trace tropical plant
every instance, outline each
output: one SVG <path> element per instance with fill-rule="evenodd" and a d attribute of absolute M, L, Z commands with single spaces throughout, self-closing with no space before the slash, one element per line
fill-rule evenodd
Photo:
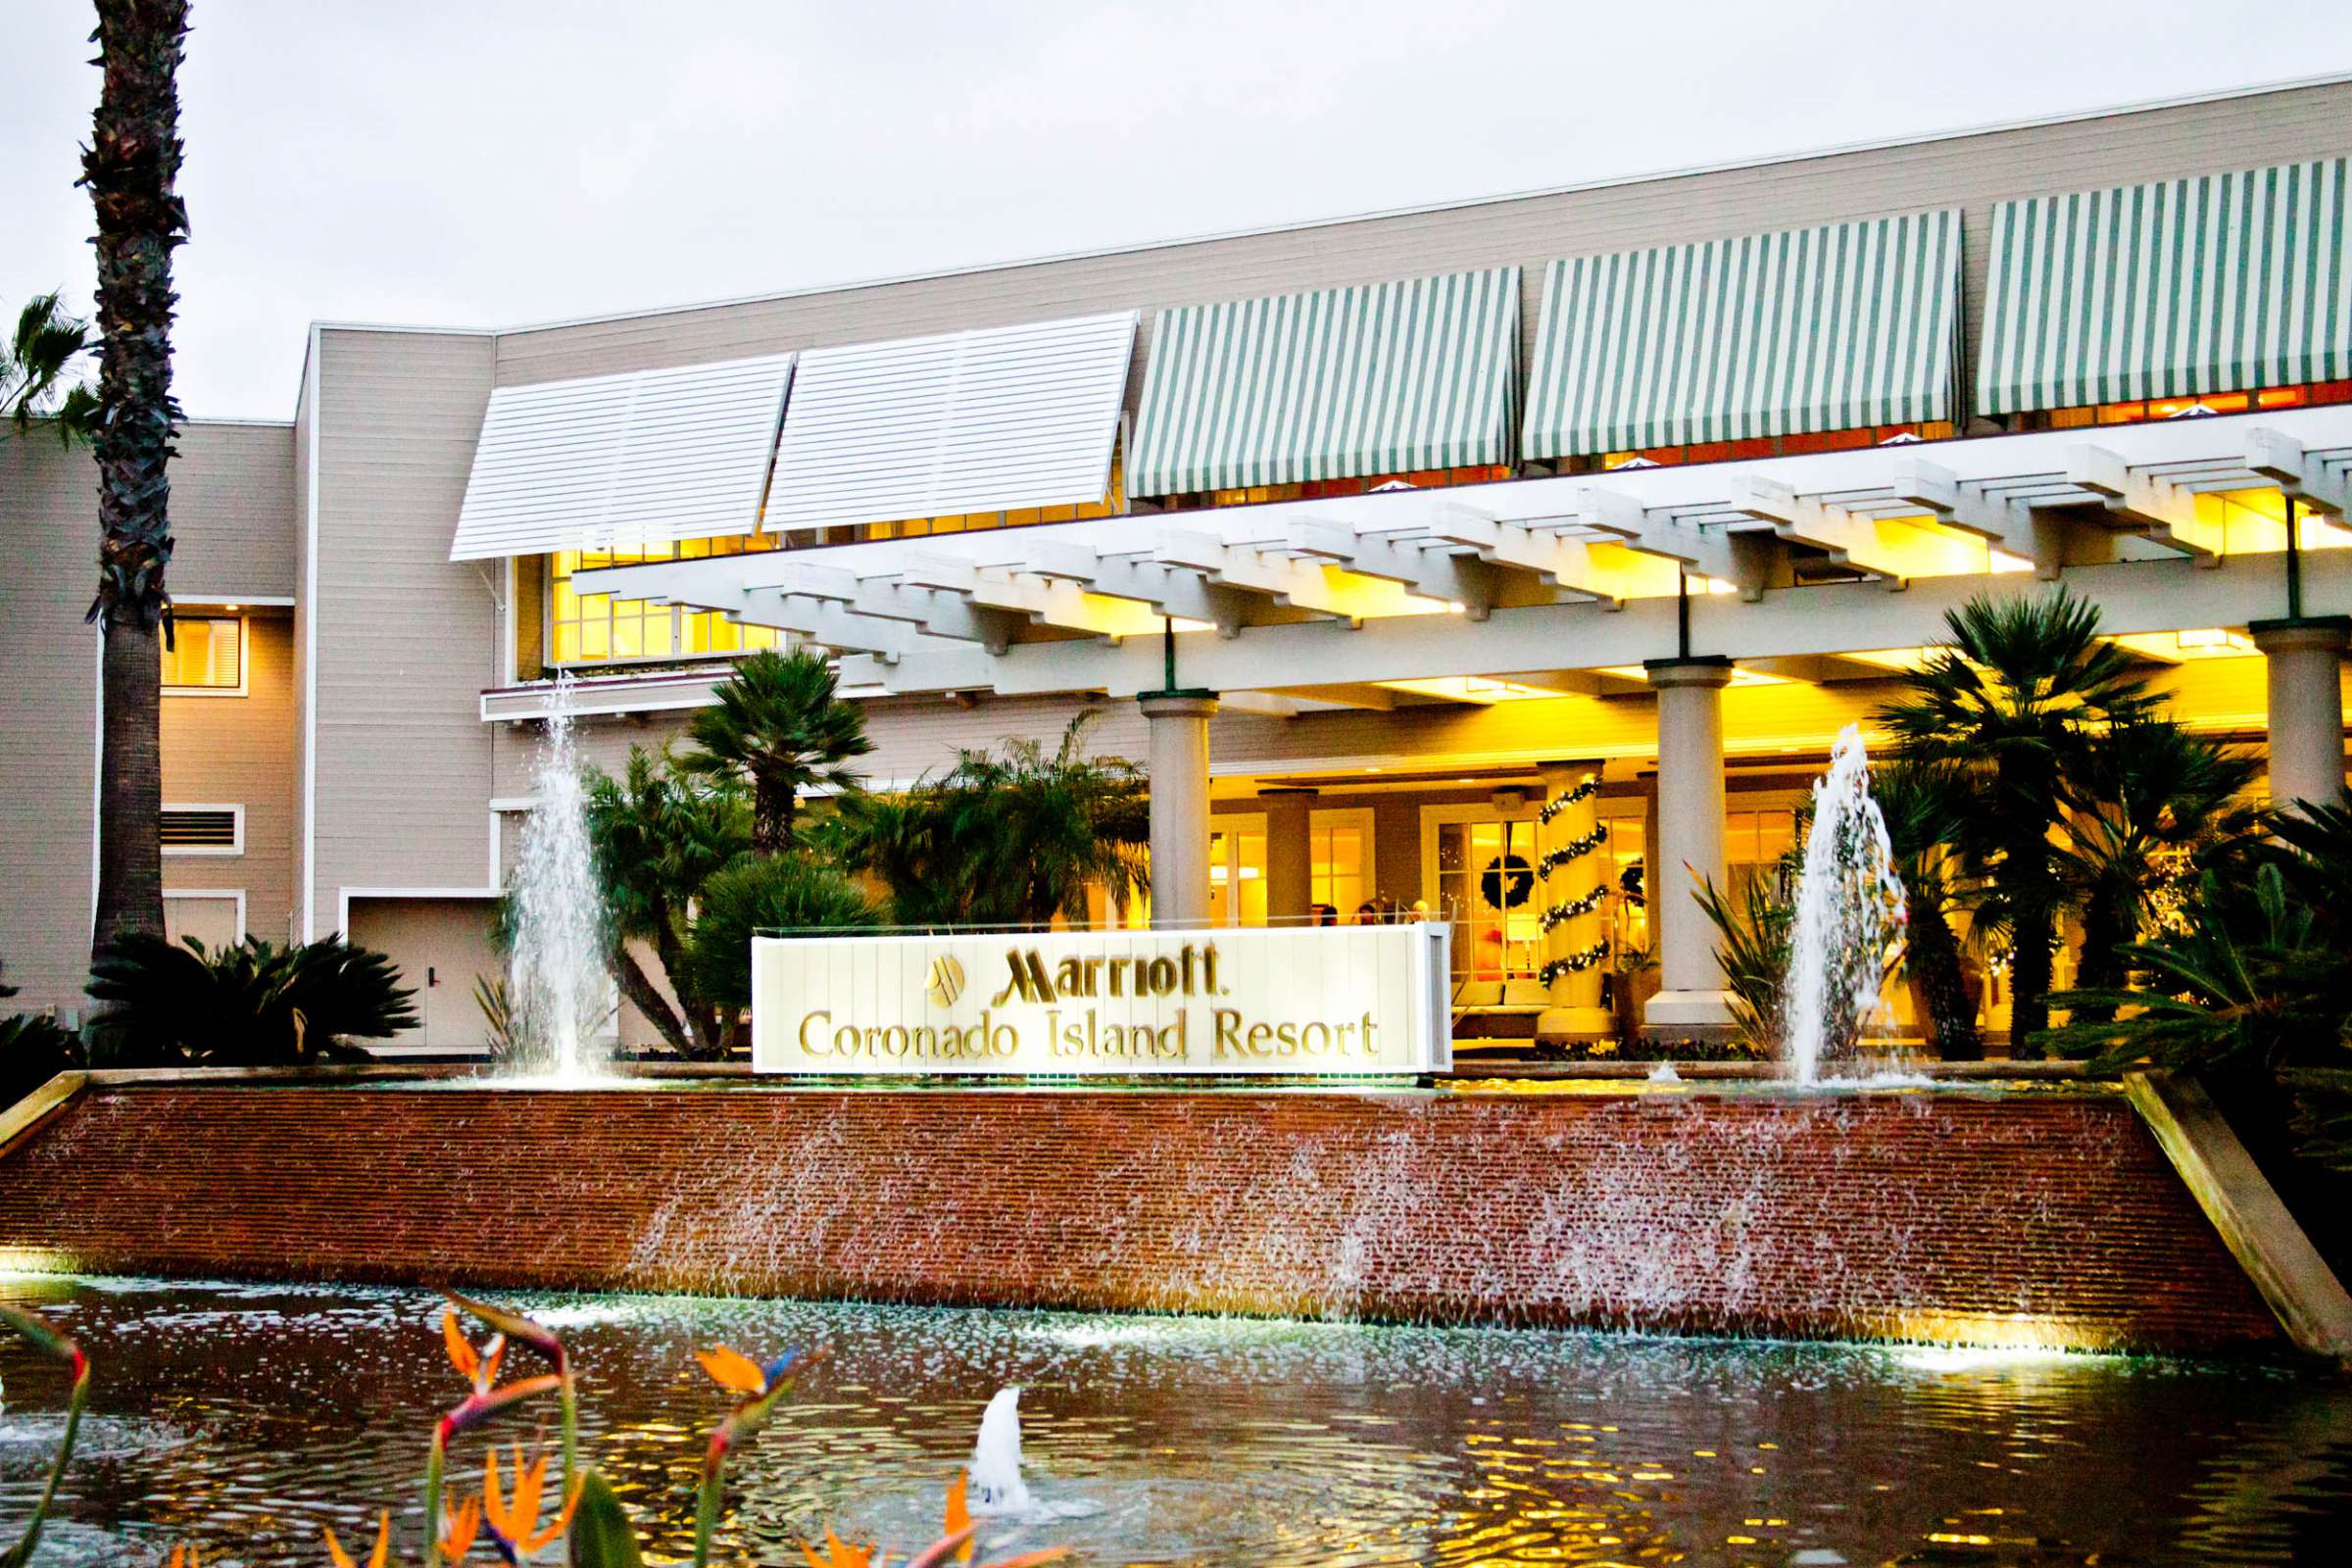
<path fill-rule="evenodd" d="M 1936 1049 L 1944 1059 L 1981 1059 L 1983 1053 L 1974 1001 L 1968 989 L 1962 944 L 1950 918 L 1960 903 L 1953 858 L 1946 850 L 1965 812 L 1967 800 L 1958 771 L 1945 765 L 1899 761 L 1879 770 L 1870 788 L 1886 825 L 1895 872 L 1903 884 L 1906 906 L 1902 964 L 1918 990 Z"/>
<path fill-rule="evenodd" d="M 1728 892 L 1707 879 L 1692 894 L 1699 906 L 1716 927 L 1719 937 L 1717 956 L 1731 999 L 1731 1009 L 1741 1040 L 1756 1054 L 1768 1055 L 1778 1050 L 1784 1030 L 1785 990 L 1794 913 L 1793 902 L 1782 897 L 1773 879 L 1759 876 L 1739 880 Z"/>
<path fill-rule="evenodd" d="M 66 1367 L 71 1382 L 64 1430 L 39 1495 L 35 1498 L 29 1519 L 18 1541 L 0 1553 L 0 1568 L 26 1568 L 39 1543 L 45 1518 L 53 1505 L 62 1476 L 72 1456 L 90 1383 L 90 1361 L 77 1345 L 48 1322 L 26 1311 L 0 1303 L 0 1327 L 29 1346 L 35 1352 Z"/>
<path fill-rule="evenodd" d="M 2005 921 L 2011 935 L 2012 1039 L 2024 1047 L 2046 1027 L 2058 917 L 2068 905 L 2069 889 L 2054 837 L 2063 817 L 2061 782 L 2084 764 L 2100 730 L 2143 716 L 2150 701 L 2126 653 L 2100 638 L 2097 607 L 2063 590 L 2044 598 L 1974 598 L 1945 617 L 1953 642 L 1904 678 L 1911 690 L 1877 715 L 1910 762 L 1955 770 L 1965 782 L 1970 807 L 1955 822 L 1955 844 L 1975 881 L 1979 922 Z"/>
<path fill-rule="evenodd" d="M 1091 889 L 1103 888 L 1113 906 L 1121 909 L 1148 889 L 1149 783 L 1141 769 L 1121 758 L 1090 756 L 1083 746 L 1092 712 L 1073 718 L 1054 752 L 1029 739 L 1005 740 L 998 751 L 966 750 L 945 775 L 919 781 L 901 796 L 846 799 L 829 843 L 847 866 L 875 875 L 890 891 L 894 917 L 902 924 L 990 924 L 1043 927 L 1057 914 L 1083 920 Z"/>
<path fill-rule="evenodd" d="M 704 888 L 680 968 L 671 972 L 685 990 L 731 1021 L 750 1005 L 752 937 L 764 932 L 790 934 L 868 928 L 881 923 L 881 914 L 861 888 L 834 865 L 804 850 L 765 858 L 748 855 L 710 879 Z"/>
<path fill-rule="evenodd" d="M 0 1015 L 0 1109 L 5 1109 L 61 1072 L 83 1066 L 83 1056 L 78 1039 L 51 1018 L 40 1014 Z M 18 995 L 17 988 L 0 981 L 0 1001 Z"/>
<path fill-rule="evenodd" d="M 586 825 L 610 918 L 613 969 L 623 993 L 676 1053 L 693 1060 L 718 1057 L 730 1048 L 729 1016 L 691 990 L 683 979 L 684 956 L 698 901 L 710 878 L 751 849 L 751 818 L 743 787 L 731 777 L 686 770 L 670 754 L 634 748 L 619 779 L 599 774 L 589 779 Z M 631 944 L 648 948 L 671 989 L 666 994 L 646 971 Z"/>
<path fill-rule="evenodd" d="M 410 990 L 399 987 L 399 972 L 387 956 L 332 938 L 283 949 L 252 937 L 210 953 L 195 937 L 175 943 L 134 932 L 123 936 L 96 962 L 86 990 L 107 1008 L 92 1029 L 92 1059 L 111 1065 L 199 1064 L 228 1066 L 290 1065 L 365 1055 L 347 1040 L 387 1037 L 417 1024 Z"/>
<path fill-rule="evenodd" d="M 98 869 L 92 957 L 103 957 L 123 936 L 162 934 L 160 680 L 159 627 L 169 634 L 170 602 L 165 579 L 172 553 L 168 466 L 179 411 L 171 393 L 172 257 L 186 235 L 186 212 L 175 186 L 182 156 L 175 76 L 185 49 L 187 0 L 96 0 L 102 83 L 82 172 L 96 214 L 96 316 L 100 341 L 97 423 L 91 440 L 99 475 L 101 542 L 97 591 L 88 614 L 103 635 Z"/>
<path fill-rule="evenodd" d="M 483 1017 L 487 1054 L 493 1062 L 508 1060 L 515 1056 L 519 1049 L 517 1022 L 508 980 L 505 976 L 476 974 L 472 995 Z"/>
<path fill-rule="evenodd" d="M 2251 831 L 2261 815 L 2239 799 L 2260 774 L 2260 760 L 2193 735 L 2169 717 L 2150 714 L 2116 724 L 2093 739 L 2084 760 L 2061 780 L 2067 813 L 2063 865 L 2082 912 L 2082 937 L 2076 971 L 2081 989 L 2114 989 L 2126 979 L 2124 949 L 2150 930 L 2161 895 L 2179 891 L 2196 851 Z"/>
<path fill-rule="evenodd" d="M 800 796 L 823 786 L 842 793 L 855 789 L 858 776 L 843 764 L 873 750 L 858 706 L 838 699 L 836 672 L 826 657 L 804 648 L 787 652 L 761 651 L 738 660 L 728 679 L 716 686 L 714 706 L 698 710 L 688 722 L 686 734 L 695 749 L 681 754 L 678 764 L 689 772 L 741 781 L 751 791 L 753 849 L 763 855 L 777 854 L 795 841 Z"/>
<path fill-rule="evenodd" d="M 0 346 L 0 414 L 21 437 L 28 433 L 36 421 L 51 427 L 62 445 L 71 446 L 75 439 L 87 439 L 94 431 L 98 407 L 95 392 L 74 372 L 90 347 L 89 324 L 65 311 L 58 293 L 31 297 L 21 310 L 9 340 Z"/>

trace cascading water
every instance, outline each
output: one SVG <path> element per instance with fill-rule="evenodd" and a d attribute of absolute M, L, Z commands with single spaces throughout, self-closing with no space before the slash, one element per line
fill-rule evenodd
<path fill-rule="evenodd" d="M 509 989 L 517 1065 L 526 1072 L 576 1081 L 597 1069 L 595 1046 L 611 1007 L 611 979 L 606 958 L 606 916 L 587 833 L 585 781 L 573 745 L 570 682 L 560 676 L 536 766 L 535 805 L 527 817 L 511 896 L 512 933 Z"/>
<path fill-rule="evenodd" d="M 1030 1511 L 1036 1505 L 1022 1475 L 1021 1431 L 1018 1407 L 1021 1388 L 1012 1385 L 997 1392 L 984 1411 L 969 1468 L 970 1507 L 975 1515 L 1019 1515 Z"/>
<path fill-rule="evenodd" d="M 1828 772 L 1814 784 L 1813 815 L 1795 901 L 1784 996 L 1784 1050 L 1800 1084 L 1819 1081 L 1825 1063 L 1848 1061 L 1860 1054 L 1871 1035 L 1884 1036 L 1889 1020 L 1884 994 L 1886 959 L 1906 919 L 1905 894 L 1896 872 L 1884 816 L 1869 790 L 1868 764 L 1859 729 L 1851 724 L 1838 733 Z"/>

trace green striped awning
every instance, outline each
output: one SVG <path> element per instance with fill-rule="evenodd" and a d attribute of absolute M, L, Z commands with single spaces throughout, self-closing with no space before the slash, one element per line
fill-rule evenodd
<path fill-rule="evenodd" d="M 2345 268 L 2352 237 L 2346 160 L 2336 159 L 2003 203 L 1994 213 L 1979 387 L 1979 411 L 1989 415 L 2203 394 L 2352 377 L 2352 276 Z"/>
<path fill-rule="evenodd" d="M 1501 269 L 1158 311 L 1126 479 L 1130 495 L 1152 496 L 1506 463 L 1516 387 L 1520 270 Z"/>
<path fill-rule="evenodd" d="M 1547 270 L 1521 447 L 1528 460 L 1954 418 L 1956 400 L 1955 341 L 1960 259 L 1960 214 L 1943 210 L 1816 227 L 1556 261 Z"/>

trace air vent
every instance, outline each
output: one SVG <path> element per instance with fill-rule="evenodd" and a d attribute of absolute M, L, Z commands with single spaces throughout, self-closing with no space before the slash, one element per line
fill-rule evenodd
<path fill-rule="evenodd" d="M 161 814 L 161 844 L 167 850 L 210 850 L 232 851 L 238 848 L 240 823 L 236 808 L 167 808 Z"/>

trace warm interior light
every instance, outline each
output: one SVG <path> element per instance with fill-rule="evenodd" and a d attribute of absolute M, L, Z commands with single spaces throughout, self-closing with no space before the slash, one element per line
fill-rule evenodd
<path fill-rule="evenodd" d="M 1385 689 L 1468 703 L 1483 704 L 1558 698 L 1563 693 L 1520 682 L 1478 676 L 1454 676 L 1399 679 L 1372 683 Z"/>
<path fill-rule="evenodd" d="M 1788 678 L 1735 665 L 1732 671 L 1730 685 L 1737 687 L 1773 686 L 1792 683 Z M 1594 672 L 1633 681 L 1647 682 L 1647 672 L 1643 666 L 1635 664 L 1600 667 Z"/>

